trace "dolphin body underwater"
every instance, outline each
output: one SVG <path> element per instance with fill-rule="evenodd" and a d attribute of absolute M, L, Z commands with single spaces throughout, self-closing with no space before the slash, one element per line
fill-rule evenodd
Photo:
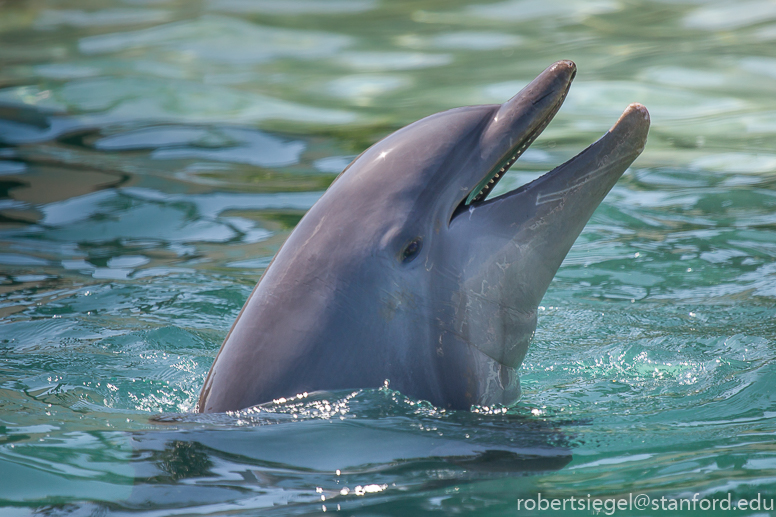
<path fill-rule="evenodd" d="M 500 178 L 549 123 L 562 104 L 577 70 L 573 61 L 557 61 L 505 104 L 463 107 L 428 116 L 397 131 L 368 148 L 344 170 L 298 224 L 262 276 L 230 330 L 208 374 L 197 403 L 200 413 L 237 410 L 305 392 L 380 387 L 389 379 L 391 388 L 445 408 L 468 409 L 473 405 L 511 404 L 520 397 L 518 370 L 537 326 L 537 307 L 566 254 L 601 201 L 645 146 L 650 118 L 644 105 L 631 104 L 608 133 L 574 158 L 524 186 L 491 199 L 486 198 Z"/>

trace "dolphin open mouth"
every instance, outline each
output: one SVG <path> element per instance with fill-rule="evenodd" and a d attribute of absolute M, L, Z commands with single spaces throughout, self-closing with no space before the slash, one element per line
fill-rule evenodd
<path fill-rule="evenodd" d="M 510 168 L 543 131 L 558 112 L 567 95 L 576 73 L 576 65 L 570 61 L 560 61 L 549 67 L 533 81 L 511 99 L 502 105 L 483 131 L 480 146 L 483 151 L 478 161 L 471 164 L 476 170 L 485 171 L 477 183 L 458 204 L 452 215 L 451 220 L 457 215 L 488 200 L 488 196 Z M 516 195 L 540 181 L 544 183 L 559 171 L 565 171 L 568 176 L 571 163 L 576 165 L 574 173 L 580 177 L 587 177 L 588 170 L 583 170 L 583 162 L 591 168 L 598 168 L 605 163 L 628 163 L 640 153 L 644 146 L 649 119 L 646 108 L 639 104 L 632 104 L 606 135 L 575 157 L 534 181 L 498 197 Z M 638 120 L 634 122 L 633 112 Z"/>

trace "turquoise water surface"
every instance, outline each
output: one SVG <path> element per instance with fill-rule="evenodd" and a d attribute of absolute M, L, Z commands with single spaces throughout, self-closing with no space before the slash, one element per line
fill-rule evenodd
<path fill-rule="evenodd" d="M 771 1 L 505 0 L 492 2 L 415 0 L 0 0 L 0 516 L 304 514 L 338 511 L 345 515 L 545 515 L 559 512 L 518 509 L 519 500 L 541 497 L 625 502 L 636 496 L 738 501 L 776 497 L 776 3 Z M 557 118 L 498 186 L 497 194 L 514 188 L 571 157 L 604 133 L 630 102 L 643 102 L 653 115 L 647 149 L 612 190 L 572 249 L 541 304 L 537 334 L 520 372 L 524 396 L 514 407 L 445 411 L 385 388 L 315 394 L 236 414 L 200 417 L 190 413 L 217 349 L 259 276 L 300 218 L 352 158 L 381 137 L 427 114 L 467 104 L 504 102 L 553 61 L 572 58 L 578 65 L 577 79 Z M 677 514 L 630 505 L 616 515 Z M 769 515 L 763 507 L 723 514 Z M 707 515 L 711 512 L 685 506 L 682 515 Z"/>

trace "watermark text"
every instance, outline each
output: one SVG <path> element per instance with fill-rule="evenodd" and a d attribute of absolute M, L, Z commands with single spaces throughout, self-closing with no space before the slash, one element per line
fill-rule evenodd
<path fill-rule="evenodd" d="M 536 497 L 517 499 L 517 510 L 538 511 L 588 511 L 598 514 L 613 515 L 618 511 L 639 511 L 643 510 L 664 511 L 774 511 L 774 499 L 757 493 L 757 497 L 750 499 L 733 499 L 731 493 L 725 498 L 703 498 L 697 493 L 690 497 L 683 498 L 665 497 L 656 497 L 641 493 L 637 494 L 631 493 L 617 497 L 594 497 L 589 494 L 585 497 L 545 498 L 539 492 Z"/>

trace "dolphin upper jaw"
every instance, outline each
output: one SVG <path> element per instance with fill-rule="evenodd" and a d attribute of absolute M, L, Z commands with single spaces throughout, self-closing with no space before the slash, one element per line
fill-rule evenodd
<path fill-rule="evenodd" d="M 455 210 L 460 211 L 471 204 L 485 199 L 506 172 L 542 132 L 557 113 L 566 97 L 576 73 L 576 65 L 570 61 L 559 61 L 549 67 L 517 94 L 500 106 L 482 133 L 479 142 L 479 162 L 473 169 L 485 171 L 477 184 L 461 202 Z"/>

